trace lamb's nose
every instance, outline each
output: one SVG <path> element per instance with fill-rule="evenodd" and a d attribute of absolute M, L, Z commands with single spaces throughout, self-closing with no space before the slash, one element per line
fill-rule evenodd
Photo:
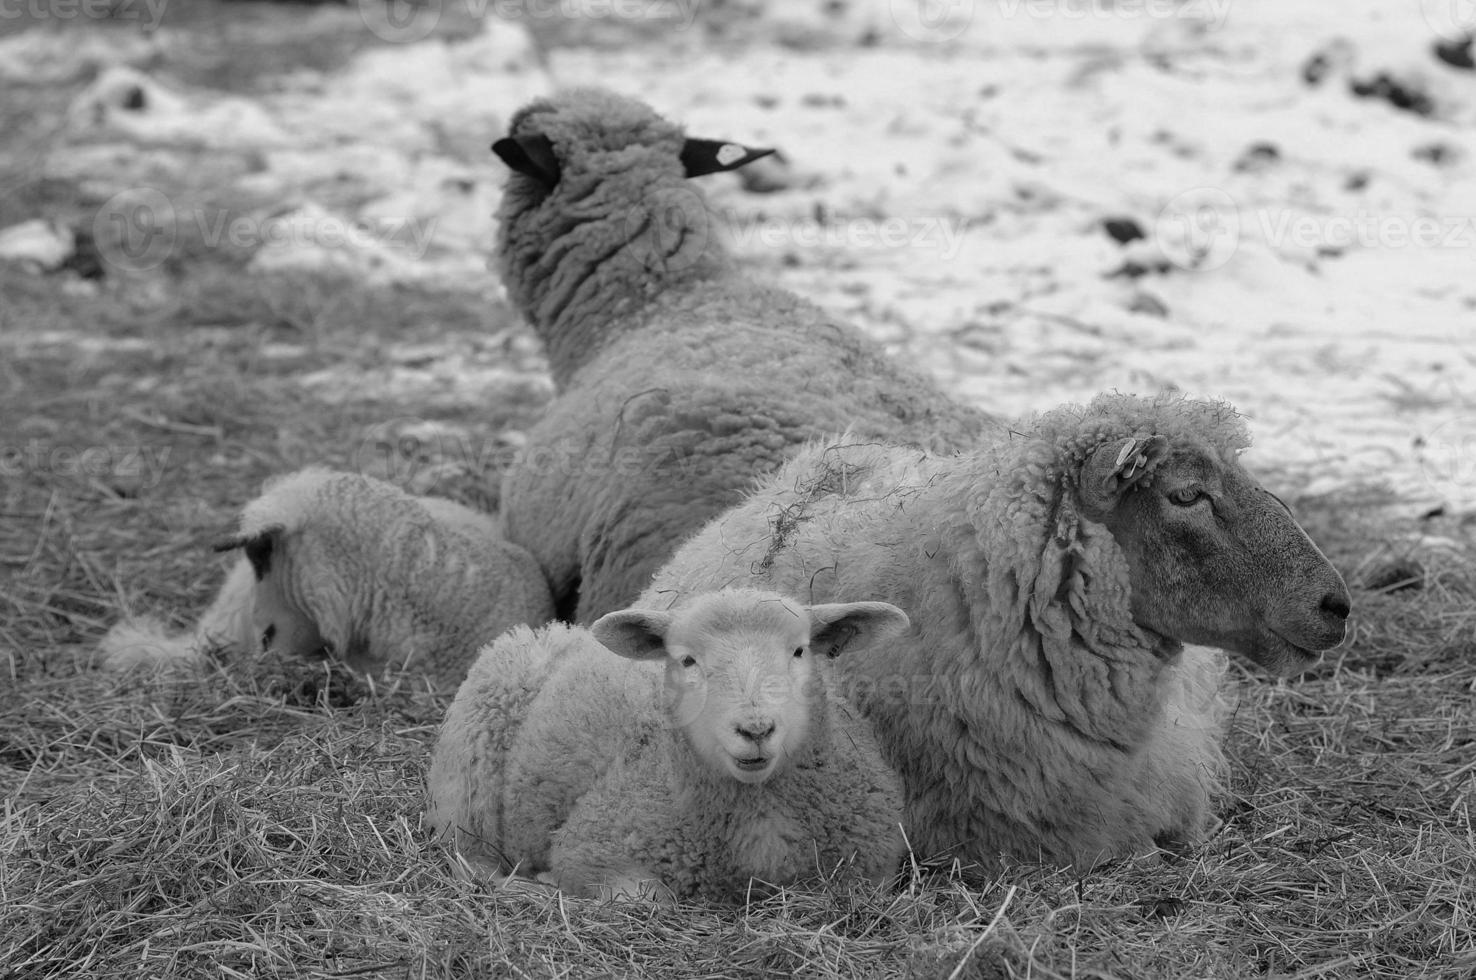
<path fill-rule="evenodd" d="M 1323 598 L 1320 605 L 1321 611 L 1325 618 L 1341 622 L 1347 619 L 1351 612 L 1351 608 L 1348 595 L 1342 592 L 1330 593 Z"/>
<path fill-rule="evenodd" d="M 775 731 L 775 724 L 771 721 L 739 723 L 735 728 L 739 735 L 755 743 L 761 743 Z"/>

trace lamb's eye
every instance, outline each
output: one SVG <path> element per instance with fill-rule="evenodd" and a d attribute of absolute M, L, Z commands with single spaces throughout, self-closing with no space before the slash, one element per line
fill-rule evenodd
<path fill-rule="evenodd" d="M 1204 491 L 1198 487 L 1187 487 L 1172 491 L 1168 495 L 1169 500 L 1176 505 L 1182 507 L 1189 507 L 1206 498 Z"/>
<path fill-rule="evenodd" d="M 793 655 L 796 658 L 802 658 L 804 653 L 804 648 L 800 647 L 795 649 Z"/>
<path fill-rule="evenodd" d="M 685 668 L 692 668 L 697 666 L 697 662 L 694 656 L 688 655 L 681 660 L 681 665 Z"/>

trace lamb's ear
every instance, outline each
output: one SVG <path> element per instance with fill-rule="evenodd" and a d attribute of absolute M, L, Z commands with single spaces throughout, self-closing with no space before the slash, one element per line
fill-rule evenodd
<path fill-rule="evenodd" d="M 848 648 L 894 637 L 904 631 L 910 624 L 906 614 L 896 606 L 882 602 L 858 602 L 841 604 L 822 604 L 808 607 L 811 626 L 811 649 L 833 658 Z"/>
<path fill-rule="evenodd" d="M 242 548 L 258 582 L 264 579 L 270 570 L 272 557 L 280 536 L 285 530 L 285 525 L 272 525 L 253 535 L 238 535 L 218 541 L 212 547 L 215 552 L 224 552 Z"/>
<path fill-rule="evenodd" d="M 532 134 L 526 136 L 501 138 L 492 144 L 491 149 L 505 164 L 513 170 L 539 180 L 551 187 L 557 183 L 561 174 L 561 168 L 549 137 L 542 134 Z"/>
<path fill-rule="evenodd" d="M 1084 512 L 1091 517 L 1098 518 L 1110 512 L 1116 505 L 1125 491 L 1134 485 L 1162 461 L 1168 450 L 1167 439 L 1157 435 L 1141 435 L 1105 443 L 1094 450 L 1082 466 L 1079 482 L 1080 494 Z"/>
<path fill-rule="evenodd" d="M 590 626 L 590 631 L 596 640 L 618 655 L 633 660 L 658 660 L 667 657 L 665 637 L 672 621 L 672 614 L 663 611 L 630 609 L 608 613 Z"/>
<path fill-rule="evenodd" d="M 716 172 L 735 170 L 765 156 L 772 154 L 776 151 L 770 148 L 753 148 L 730 142 L 690 138 L 685 141 L 680 157 L 685 169 L 685 177 L 692 178 Z"/>

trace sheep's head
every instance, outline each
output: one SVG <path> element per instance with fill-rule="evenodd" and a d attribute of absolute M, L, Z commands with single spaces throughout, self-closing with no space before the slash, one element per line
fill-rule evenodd
<path fill-rule="evenodd" d="M 242 550 L 254 573 L 252 622 L 254 652 L 268 652 L 294 658 L 317 659 L 333 656 L 357 666 L 355 659 L 364 652 L 364 639 L 352 630 L 356 620 L 344 606 L 345 578 L 364 570 L 344 567 L 344 531 L 359 524 L 384 528 L 394 517 L 383 504 L 406 496 L 400 490 L 359 474 L 338 473 L 317 467 L 311 467 L 271 480 L 262 494 L 243 508 L 237 533 L 215 545 L 215 551 Z"/>
<path fill-rule="evenodd" d="M 1105 441 L 1090 452 L 1080 468 L 1077 483 L 1082 515 L 1106 525 L 1125 557 L 1130 577 L 1132 618 L 1139 626 L 1179 641 L 1214 646 L 1242 653 L 1275 674 L 1296 674 L 1343 640 L 1351 599 L 1342 578 L 1297 523 L 1281 500 L 1258 485 L 1239 463 L 1237 446 L 1180 431 L 1171 435 L 1147 434 Z"/>
<path fill-rule="evenodd" d="M 252 623 L 254 652 L 280 653 L 288 657 L 317 659 L 328 655 L 329 649 L 315 619 L 292 585 L 292 576 L 288 568 L 289 560 L 284 543 L 286 529 L 281 525 L 272 525 L 248 535 L 237 536 L 218 543 L 215 547 L 218 552 L 242 548 L 256 580 L 252 596 Z"/>
<path fill-rule="evenodd" d="M 836 657 L 846 649 L 894 635 L 908 626 L 907 616 L 894 605 L 878 602 L 802 606 L 773 592 L 736 590 L 697 596 L 676 612 L 636 609 L 608 613 L 590 627 L 595 638 L 618 655 L 637 660 L 665 660 L 668 707 L 673 723 L 684 733 L 696 755 L 713 769 L 743 783 L 760 784 L 785 768 L 805 746 L 826 698 L 815 657 Z"/>
<path fill-rule="evenodd" d="M 775 151 L 768 149 L 756 149 L 725 141 L 690 138 L 643 103 L 598 88 L 582 88 L 537 100 L 519 110 L 513 117 L 509 135 L 496 141 L 491 147 L 509 168 L 535 182 L 545 192 L 557 185 L 567 172 L 578 177 L 605 176 L 639 167 L 648 169 L 647 179 L 666 173 L 689 177 L 736 169 Z"/>

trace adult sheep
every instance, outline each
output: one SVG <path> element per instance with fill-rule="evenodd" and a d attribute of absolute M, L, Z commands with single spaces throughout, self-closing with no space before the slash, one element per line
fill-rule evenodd
<path fill-rule="evenodd" d="M 500 207 L 499 263 L 509 297 L 544 342 L 558 394 L 504 478 L 502 497 L 507 536 L 530 550 L 547 573 L 562 615 L 585 623 L 631 602 L 684 537 L 739 500 L 756 475 L 772 470 L 807 440 L 849 427 L 855 434 L 946 451 L 974 444 L 991 424 L 985 414 L 950 399 L 930 377 L 897 361 L 863 333 L 789 292 L 749 280 L 719 241 L 717 219 L 689 177 L 737 167 L 769 151 L 691 138 L 642 103 L 595 89 L 581 89 L 533 102 L 513 116 L 510 134 L 493 147 L 512 169 Z"/>
<path fill-rule="evenodd" d="M 829 661 L 901 632 L 907 617 L 885 603 L 824 604 L 807 608 L 772 592 L 738 590 L 694 597 L 674 611 L 623 610 L 603 616 L 588 630 L 556 624 L 536 633 L 521 628 L 501 637 L 478 658 L 448 712 L 429 769 L 430 825 L 474 861 L 528 874 L 544 873 L 566 891 L 586 895 L 650 895 L 738 902 L 758 883 L 784 885 L 820 879 L 881 881 L 895 871 L 903 852 L 900 780 L 885 766 L 867 722 L 826 689 Z M 664 671 L 621 662 L 610 651 L 632 660 L 661 662 Z"/>
<path fill-rule="evenodd" d="M 1221 771 L 1223 656 L 1193 644 L 1238 651 L 1277 675 L 1298 672 L 1343 639 L 1350 598 L 1340 577 L 1277 498 L 1257 485 L 1236 458 L 1249 443 L 1245 426 L 1227 405 L 1169 395 L 1147 398 L 1113 394 L 1048 412 L 968 454 L 946 457 L 871 444 L 815 445 L 770 477 L 751 499 L 706 527 L 661 571 L 638 605 L 660 608 L 695 590 L 740 586 L 774 588 L 820 603 L 839 596 L 892 602 L 908 613 L 913 627 L 901 641 L 844 661 L 845 691 L 875 724 L 885 752 L 906 783 L 908 835 L 918 854 L 945 854 L 989 867 L 1003 857 L 1089 865 L 1159 845 L 1201 840 Z"/>
<path fill-rule="evenodd" d="M 540 570 L 526 551 L 500 538 L 494 520 L 448 500 L 412 496 L 391 484 L 359 474 L 336 472 L 314 467 L 278 478 L 242 510 L 237 532 L 215 547 L 219 551 L 240 549 L 243 553 L 193 634 L 171 638 L 152 621 L 119 624 L 103 639 L 103 663 L 116 669 L 150 663 L 198 663 L 266 652 L 300 658 L 331 657 L 362 673 L 375 674 L 388 667 L 417 671 L 450 688 L 461 682 L 479 646 L 510 627 L 552 619 L 552 600 Z"/>

